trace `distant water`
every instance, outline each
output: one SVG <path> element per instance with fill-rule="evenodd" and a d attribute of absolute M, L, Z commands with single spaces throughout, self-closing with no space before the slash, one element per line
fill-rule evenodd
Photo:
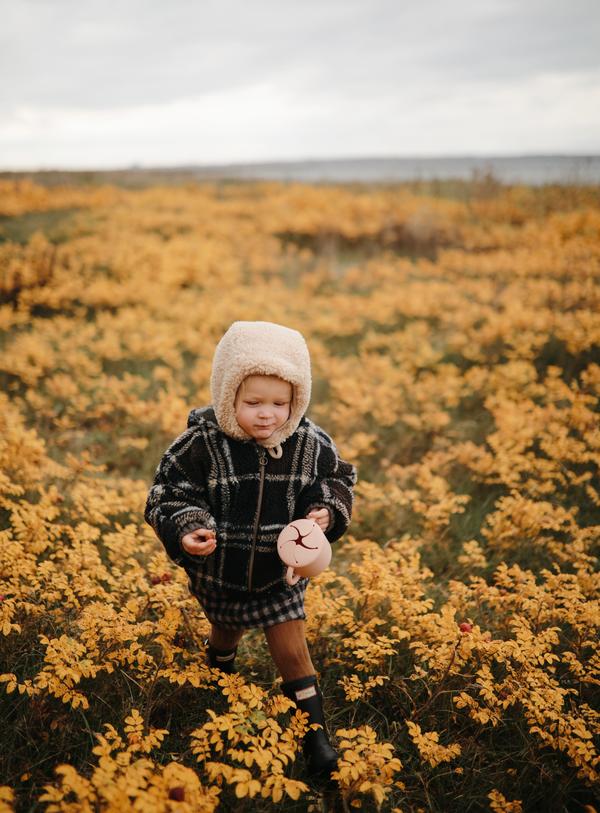
<path fill-rule="evenodd" d="M 471 180 L 476 176 L 490 173 L 499 181 L 509 184 L 523 183 L 532 185 L 555 184 L 574 184 L 591 185 L 600 184 L 600 155 L 587 156 L 458 157 L 412 158 L 378 158 L 315 160 L 226 165 L 211 167 L 188 167 L 198 178 L 219 177 L 292 181 L 345 183 L 362 182 L 380 183 L 410 181 L 448 180 L 452 179 Z"/>

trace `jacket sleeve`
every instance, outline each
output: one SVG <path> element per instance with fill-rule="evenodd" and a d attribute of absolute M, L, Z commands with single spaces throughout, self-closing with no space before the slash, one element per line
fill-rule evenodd
<path fill-rule="evenodd" d="M 343 535 L 350 523 L 353 503 L 353 487 L 356 483 L 357 475 L 355 467 L 339 457 L 335 444 L 329 436 L 319 427 L 315 427 L 317 431 L 317 439 L 316 480 L 301 491 L 296 506 L 295 518 L 305 517 L 312 509 L 326 507 L 330 512 L 330 523 L 325 533 L 329 541 L 333 542 Z"/>
<path fill-rule="evenodd" d="M 169 447 L 164 454 L 156 470 L 153 483 L 148 493 L 144 517 L 163 544 L 169 556 L 175 563 L 180 565 L 193 559 L 181 546 L 181 538 L 186 534 L 200 527 L 216 530 L 216 524 L 208 503 L 202 474 L 203 468 L 203 453 L 204 442 L 196 428 L 187 428 Z"/>

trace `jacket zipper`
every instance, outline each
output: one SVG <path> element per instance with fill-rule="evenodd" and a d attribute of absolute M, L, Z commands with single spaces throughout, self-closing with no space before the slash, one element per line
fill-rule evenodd
<path fill-rule="evenodd" d="M 258 504 L 255 516 L 254 522 L 251 551 L 249 564 L 247 590 L 251 591 L 253 568 L 260 517 L 262 506 L 267 456 L 264 449 L 259 449 L 259 463 L 260 467 L 259 478 L 259 483 Z"/>

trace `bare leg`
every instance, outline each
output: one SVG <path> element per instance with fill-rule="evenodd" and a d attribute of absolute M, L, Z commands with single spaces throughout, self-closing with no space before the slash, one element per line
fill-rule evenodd
<path fill-rule="evenodd" d="M 318 724 L 320 728 L 306 733 L 303 739 L 303 748 L 310 772 L 315 775 L 326 777 L 337 767 L 338 755 L 332 746 L 327 732 L 323 710 L 322 696 L 306 642 L 304 621 L 297 620 L 282 623 L 265 629 L 266 638 L 274 661 L 283 679 L 282 692 L 296 704 L 297 708 L 308 715 L 308 722 Z"/>
<path fill-rule="evenodd" d="M 225 651 L 235 649 L 239 642 L 243 634 L 244 630 L 234 630 L 212 624 L 209 636 L 209 642 L 215 649 Z"/>
<path fill-rule="evenodd" d="M 265 628 L 265 635 L 272 656 L 276 666 L 284 682 L 294 680 L 301 677 L 315 674 L 315 670 L 310 657 L 305 634 L 305 624 L 303 620 L 295 620 L 285 622 Z"/>

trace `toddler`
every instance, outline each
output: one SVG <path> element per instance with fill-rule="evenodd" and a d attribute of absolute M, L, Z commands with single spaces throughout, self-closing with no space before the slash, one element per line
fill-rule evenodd
<path fill-rule="evenodd" d="M 190 589 L 200 602 L 211 625 L 208 641 L 208 664 L 231 674 L 238 644 L 246 628 L 262 627 L 272 656 L 283 681 L 282 691 L 321 728 L 307 732 L 302 746 L 311 773 L 328 775 L 337 765 L 337 755 L 328 738 L 323 715 L 322 697 L 305 638 L 304 597 L 308 579 L 303 577 L 292 587 L 285 582 L 286 567 L 278 556 L 276 544 L 281 529 L 296 518 L 312 518 L 332 542 L 345 533 L 350 521 L 356 472 L 353 466 L 339 458 L 333 440 L 305 415 L 311 392 L 310 357 L 300 332 L 269 322 L 234 322 L 219 342 L 214 355 L 211 379 L 212 406 L 193 409 L 188 416 L 188 428 L 167 449 L 158 465 L 144 513 L 172 560 L 187 571 Z"/>

